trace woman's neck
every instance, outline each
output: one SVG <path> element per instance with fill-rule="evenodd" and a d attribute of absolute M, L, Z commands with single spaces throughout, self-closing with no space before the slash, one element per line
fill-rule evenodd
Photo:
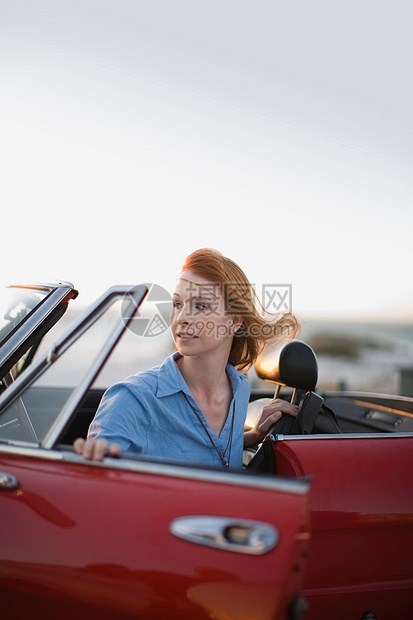
<path fill-rule="evenodd" d="M 221 397 L 227 398 L 227 393 L 230 385 L 226 370 L 227 360 L 218 361 L 215 357 L 209 360 L 195 356 L 183 356 L 177 362 L 180 370 L 190 391 L 194 396 L 206 401 L 221 400 Z"/>

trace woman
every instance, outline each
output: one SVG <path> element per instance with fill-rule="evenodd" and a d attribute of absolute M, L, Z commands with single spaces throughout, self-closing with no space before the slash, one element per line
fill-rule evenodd
<path fill-rule="evenodd" d="M 256 424 L 251 430 L 243 432 L 250 391 L 245 373 L 267 343 L 274 344 L 287 329 L 291 337 L 297 333 L 298 325 L 293 315 L 288 314 L 269 320 L 255 296 L 254 289 L 239 266 L 230 259 L 213 249 L 200 249 L 188 256 L 179 275 L 173 297 L 171 325 L 176 351 L 160 366 L 133 376 L 107 390 L 90 427 L 87 440 L 77 439 L 74 443 L 75 450 L 86 459 L 102 460 L 106 453 L 116 457 L 121 450 L 169 460 L 224 467 L 241 468 L 243 448 L 252 447 L 260 443 L 270 428 L 284 413 L 297 416 L 297 406 L 277 398 L 264 407 Z"/>

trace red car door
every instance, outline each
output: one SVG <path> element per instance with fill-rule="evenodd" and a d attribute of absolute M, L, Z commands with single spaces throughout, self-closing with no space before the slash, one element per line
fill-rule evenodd
<path fill-rule="evenodd" d="M 274 620 L 280 618 L 300 618 L 299 598 L 308 546 L 308 482 L 294 481 L 126 459 L 106 459 L 103 464 L 85 462 L 72 452 L 8 446 L 0 446 L 2 541 L 0 545 L 0 590 L 2 617 L 12 619 L 77 618 L 139 618 L 189 620 L 205 618 Z"/>
<path fill-rule="evenodd" d="M 291 476 L 311 476 L 310 504 L 311 518 L 311 554 L 306 573 L 303 594 L 310 605 L 305 620 L 333 617 L 337 620 L 352 618 L 410 618 L 413 614 L 413 488 L 411 480 L 412 448 L 413 436 L 404 434 L 350 435 L 286 437 L 276 443 L 277 474 Z"/>

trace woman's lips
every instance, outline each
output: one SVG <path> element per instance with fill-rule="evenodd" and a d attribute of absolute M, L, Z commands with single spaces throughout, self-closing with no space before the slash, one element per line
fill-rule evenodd
<path fill-rule="evenodd" d="M 191 340 L 196 339 L 199 337 L 194 334 L 192 334 L 180 332 L 178 333 L 177 334 L 177 338 L 187 341 Z"/>

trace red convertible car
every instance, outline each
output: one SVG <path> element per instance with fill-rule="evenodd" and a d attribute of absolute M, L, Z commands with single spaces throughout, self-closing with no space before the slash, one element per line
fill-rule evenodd
<path fill-rule="evenodd" d="M 245 467 L 239 473 L 126 455 L 97 462 L 84 461 L 71 449 L 75 437 L 85 435 L 107 383 L 106 369 L 125 355 L 117 354 L 148 292 L 146 286 L 113 286 L 62 334 L 52 337 L 76 291 L 69 282 L 10 287 L 0 326 L 0 510 L 2 529 L 0 548 L 0 610 L 5 619 L 125 618 L 193 620 L 211 618 L 220 620 L 339 619 L 392 619 L 413 616 L 413 492 L 410 480 L 413 440 L 413 399 L 372 394 L 316 393 L 317 361 L 311 348 L 299 341 L 292 341 L 279 351 L 272 367 L 256 371 L 273 383 L 266 390 L 252 390 L 249 418 L 276 389 L 280 396 L 300 403 L 300 418 L 305 421 L 301 431 L 273 429 L 256 454 L 245 454 Z M 139 339 L 135 333 L 133 349 L 139 351 Z"/>

